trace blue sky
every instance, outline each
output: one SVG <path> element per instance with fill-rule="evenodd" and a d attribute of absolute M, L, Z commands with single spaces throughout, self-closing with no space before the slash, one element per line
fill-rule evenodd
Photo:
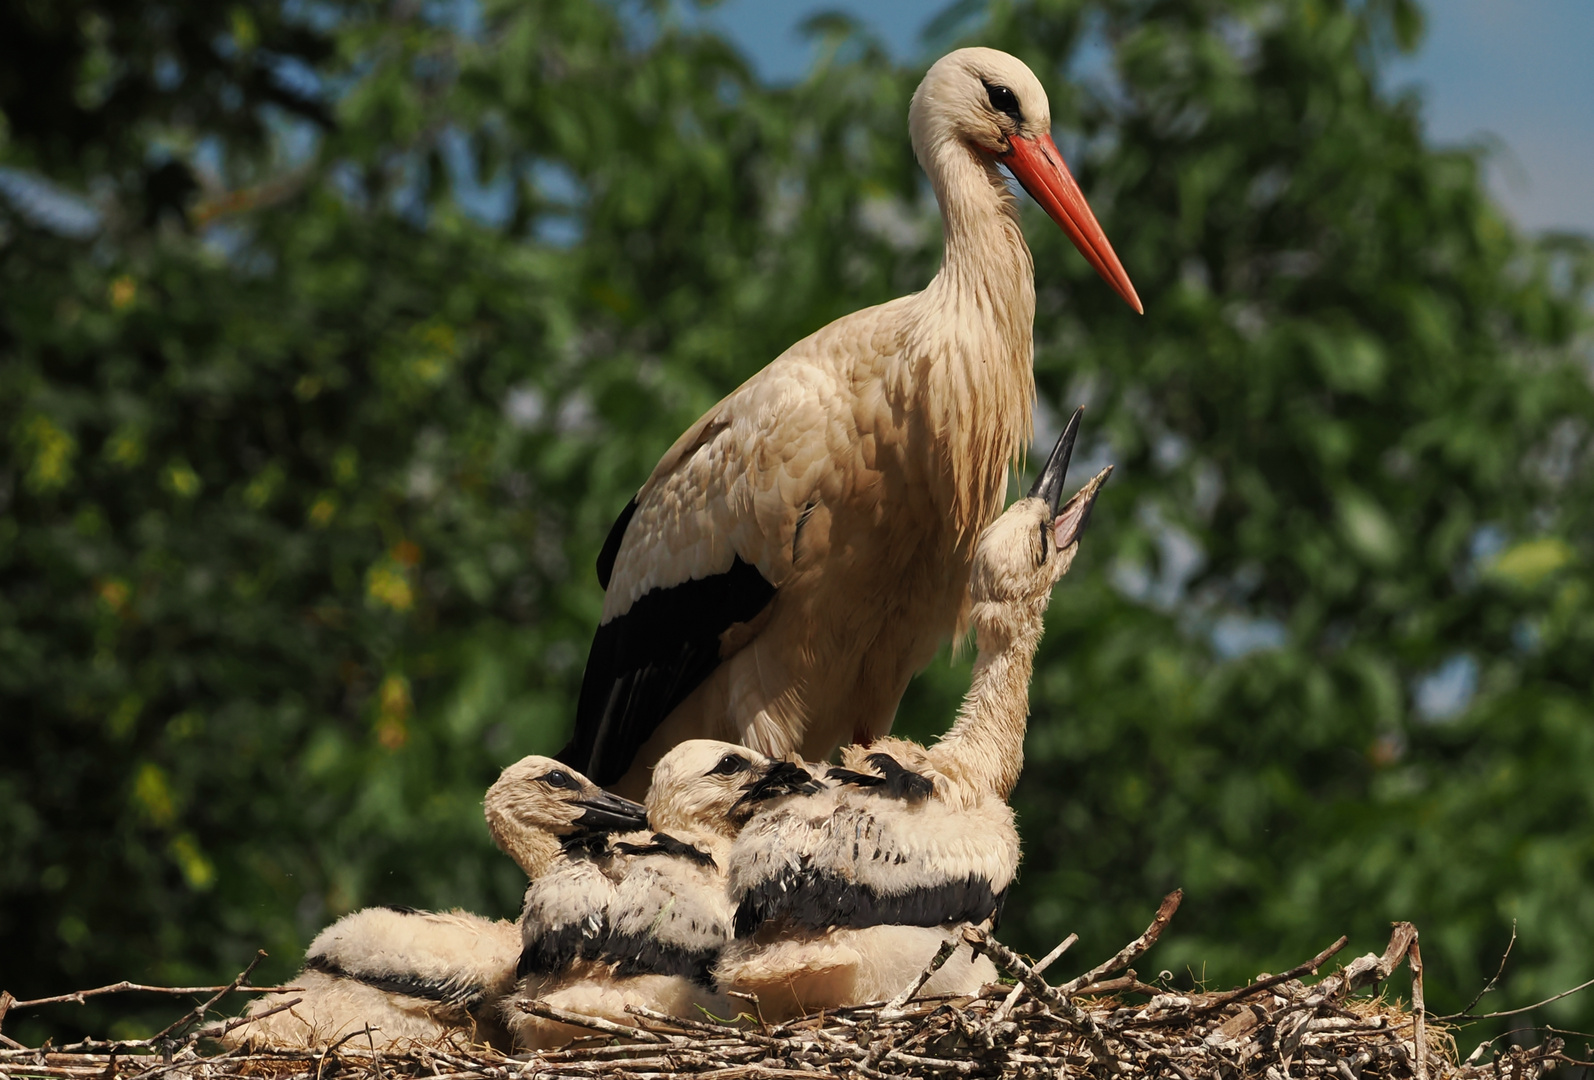
<path fill-rule="evenodd" d="M 1594 43 L 1594 0 L 1429 0 L 1426 38 L 1415 57 L 1397 62 L 1387 74 L 1392 87 L 1414 86 L 1423 94 L 1428 133 L 1439 144 L 1490 142 L 1497 150 L 1488 175 L 1492 190 L 1518 223 L 1527 230 L 1570 229 L 1594 234 Z M 740 43 L 763 75 L 775 79 L 796 78 L 810 61 L 810 51 L 797 26 L 818 11 L 845 10 L 873 29 L 896 58 L 907 59 L 919 54 L 918 35 L 928 18 L 945 6 L 935 0 L 727 0 L 707 16 Z"/>

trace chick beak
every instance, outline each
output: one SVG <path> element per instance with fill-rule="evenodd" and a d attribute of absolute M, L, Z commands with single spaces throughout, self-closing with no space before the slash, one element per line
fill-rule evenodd
<path fill-rule="evenodd" d="M 572 823 L 583 831 L 601 833 L 630 831 L 648 828 L 646 809 L 638 803 L 601 791 L 595 794 L 575 799 L 575 805 L 582 808 L 584 812 Z"/>
<path fill-rule="evenodd" d="M 1108 465 L 1071 497 L 1054 519 L 1053 532 L 1056 547 L 1060 551 L 1076 542 L 1088 523 L 1096 498 L 1113 470 L 1113 465 Z"/>
<path fill-rule="evenodd" d="M 1084 409 L 1082 405 L 1074 413 L 1053 448 L 1041 472 L 1037 477 L 1028 493 L 1028 498 L 1040 498 L 1046 501 L 1049 511 L 1054 517 L 1057 513 L 1072 452 Z"/>

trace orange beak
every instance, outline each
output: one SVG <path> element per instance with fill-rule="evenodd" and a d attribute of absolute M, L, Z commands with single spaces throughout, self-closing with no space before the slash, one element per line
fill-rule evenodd
<path fill-rule="evenodd" d="M 1029 194 L 1043 207 L 1105 281 L 1139 314 L 1144 312 L 1134 288 L 1049 134 L 1034 139 L 1011 137 L 1011 150 L 999 157 Z"/>

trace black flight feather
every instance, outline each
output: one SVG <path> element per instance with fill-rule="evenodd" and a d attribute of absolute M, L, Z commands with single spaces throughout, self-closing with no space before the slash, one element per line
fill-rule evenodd
<path fill-rule="evenodd" d="M 628 610 L 598 627 L 588 657 L 571 740 L 557 757 L 585 773 L 600 786 L 615 783 L 627 772 L 638 750 L 664 720 L 720 663 L 720 635 L 732 626 L 755 618 L 773 598 L 776 590 L 755 567 L 736 556 L 728 571 L 645 593 Z"/>
<path fill-rule="evenodd" d="M 600 585 L 604 590 L 608 588 L 616 559 L 626 531 L 638 507 L 637 499 L 633 497 L 622 511 L 614 523 L 601 548 L 596 561 L 596 571 Z"/>

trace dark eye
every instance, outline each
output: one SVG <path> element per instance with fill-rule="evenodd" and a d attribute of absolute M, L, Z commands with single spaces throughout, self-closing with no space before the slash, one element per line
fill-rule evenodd
<path fill-rule="evenodd" d="M 555 789 L 577 789 L 579 785 L 574 780 L 568 773 L 562 770 L 554 770 L 539 778 L 542 782 Z"/>
<path fill-rule="evenodd" d="M 1042 565 L 1048 556 L 1051 544 L 1052 526 L 1051 521 L 1043 521 L 1040 525 L 1040 554 L 1037 563 Z"/>
<path fill-rule="evenodd" d="M 994 109 L 1007 115 L 1018 123 L 1022 123 L 1022 114 L 1015 94 L 1007 87 L 997 84 L 984 83 L 988 93 L 989 102 Z"/>
<path fill-rule="evenodd" d="M 746 758 L 733 754 L 726 754 L 711 771 L 709 775 L 733 775 L 745 771 L 750 767 L 750 763 Z"/>

